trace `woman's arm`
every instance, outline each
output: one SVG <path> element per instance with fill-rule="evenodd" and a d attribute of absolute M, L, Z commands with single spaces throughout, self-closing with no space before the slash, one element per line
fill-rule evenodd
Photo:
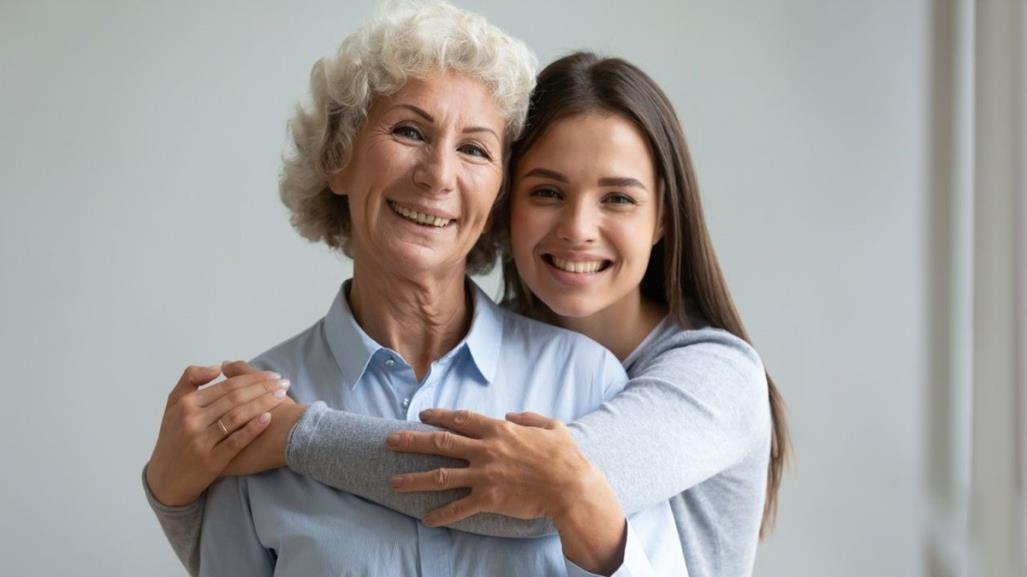
<path fill-rule="evenodd" d="M 763 364 L 748 344 L 722 330 L 685 331 L 663 342 L 621 392 L 596 410 L 567 425 L 582 454 L 606 476 L 626 514 L 633 514 L 666 500 L 739 462 L 760 440 L 761 432 L 769 432 L 769 409 Z M 394 474 L 431 471 L 464 466 L 463 461 L 434 455 L 397 453 L 382 450 L 382 439 L 395 432 L 429 430 L 424 424 L 351 414 L 321 406 L 303 416 L 294 428 L 288 449 L 288 466 L 327 484 L 348 491 L 413 517 L 433 519 L 452 528 L 479 534 L 504 537 L 538 537 L 556 532 L 551 522 L 540 518 L 526 521 L 481 512 L 481 503 L 473 510 L 451 511 L 461 493 L 448 487 L 441 491 L 402 494 L 392 491 L 385 482 Z M 509 466 L 497 474 L 505 480 L 491 494 L 508 502 L 489 504 L 493 508 L 512 508 L 510 487 L 515 475 L 547 475 L 528 465 L 530 446 L 507 453 L 525 458 L 521 461 L 505 460 Z M 422 418 L 422 422 L 461 432 L 451 419 L 454 412 L 442 410 Z M 501 431 L 489 440 L 496 454 L 511 446 L 512 437 Z M 431 447 L 443 441 L 428 434 L 425 449 L 438 455 Z M 442 507 L 440 514 L 428 514 Z"/>
<path fill-rule="evenodd" d="M 467 495 L 466 489 L 405 494 L 395 492 L 388 484 L 389 478 L 397 474 L 448 467 L 463 467 L 467 462 L 444 457 L 393 452 L 385 448 L 384 439 L 392 432 L 411 431 L 431 432 L 443 430 L 415 422 L 384 419 L 329 409 L 322 403 L 318 402 L 306 408 L 293 427 L 279 434 L 288 435 L 288 448 L 284 456 L 258 452 L 257 457 L 266 460 L 280 460 L 295 471 L 309 476 L 321 482 L 383 505 L 416 518 L 422 518 L 429 512 Z M 147 483 L 144 470 L 143 486 L 150 504 L 174 552 L 192 577 L 199 577 L 201 528 L 204 516 L 204 495 L 192 503 L 178 507 L 165 506 L 154 497 Z M 456 529 L 479 534 L 513 537 L 534 537 L 556 533 L 552 523 L 546 519 L 521 520 L 489 513 L 482 513 L 449 526 Z M 275 429 L 282 425 L 281 411 L 274 411 L 272 429 L 267 431 L 268 437 L 258 439 L 263 444 L 279 445 L 273 436 L 280 433 Z M 260 449 L 256 443 L 247 449 Z"/>
<path fill-rule="evenodd" d="M 755 430 L 769 429 L 765 374 L 758 356 L 746 343 L 723 331 L 709 329 L 684 333 L 662 344 L 651 362 L 626 384 L 625 389 L 598 409 L 567 425 L 583 454 L 606 476 L 624 511 L 629 515 L 670 498 L 736 463 L 752 445 Z M 409 421 L 390 420 L 328 409 L 315 403 L 300 417 L 289 438 L 287 458 L 290 467 L 321 482 L 352 493 L 413 517 L 422 518 L 467 493 L 466 489 L 399 494 L 390 488 L 387 479 L 396 474 L 463 466 L 460 460 L 428 455 L 397 453 L 384 449 L 383 440 L 392 432 L 431 430 L 427 426 Z M 477 513 L 446 526 L 467 532 L 503 537 L 537 537 L 556 533 L 553 524 L 547 519 L 520 520 L 489 513 Z M 156 510 L 163 525 L 187 525 L 202 517 L 202 510 L 174 517 Z M 188 558 L 196 543 L 171 542 L 181 558 Z"/>
<path fill-rule="evenodd" d="M 152 496 L 166 506 L 178 507 L 194 502 L 221 473 L 240 451 L 262 432 L 270 421 L 269 411 L 288 400 L 284 391 L 290 384 L 276 373 L 268 371 L 255 371 L 231 377 L 207 387 L 200 389 L 222 374 L 221 366 L 205 367 L 189 366 L 168 397 L 157 441 L 146 468 L 145 479 Z"/>
<path fill-rule="evenodd" d="M 430 526 L 449 525 L 475 512 L 490 511 L 520 519 L 545 517 L 552 520 L 561 541 L 568 576 L 617 575 L 647 576 L 655 574 L 644 547 L 631 529 L 613 491 L 604 475 L 583 456 L 567 428 L 561 421 L 533 413 L 508 413 L 506 422 L 472 412 L 431 409 L 420 416 L 447 423 L 449 428 L 461 434 L 405 432 L 390 435 L 387 442 L 391 448 L 415 454 L 438 453 L 469 458 L 471 466 L 399 475 L 390 479 L 390 486 L 402 493 L 436 491 L 447 486 L 472 488 L 469 494 L 426 516 L 424 522 Z M 504 439 L 501 447 L 491 441 L 498 438 Z M 501 484 L 501 496 L 493 494 Z"/>
<path fill-rule="evenodd" d="M 176 555 L 192 577 L 198 577 L 199 571 L 199 550 L 201 529 L 205 504 L 206 493 L 202 494 L 196 501 L 187 505 L 177 507 L 173 507 L 162 504 L 153 494 L 146 479 L 147 464 L 143 469 L 142 483 L 148 502 L 153 510 L 168 541 Z"/>
<path fill-rule="evenodd" d="M 223 373 L 220 367 L 192 367 L 186 369 L 168 398 L 157 442 L 150 459 L 143 469 L 142 482 L 147 499 L 176 555 L 194 577 L 198 575 L 201 526 L 205 505 L 205 492 L 236 456 L 266 429 L 269 423 L 267 413 L 282 404 L 292 404 L 284 395 L 285 386 L 276 373 L 252 370 L 236 374 L 225 373 L 226 380 L 199 390 Z"/>
<path fill-rule="evenodd" d="M 439 432 L 443 429 L 412 421 L 401 421 L 356 414 L 331 409 L 319 402 L 308 407 L 292 429 L 288 442 L 287 463 L 292 470 L 334 487 L 354 494 L 415 518 L 422 519 L 430 512 L 466 495 L 466 489 L 401 494 L 390 488 L 389 479 L 399 474 L 443 468 L 461 468 L 467 465 L 466 461 L 435 455 L 401 453 L 388 450 L 384 441 L 391 434 L 406 431 Z M 481 513 L 473 518 L 460 521 L 448 527 L 476 534 L 520 538 L 532 538 L 556 533 L 552 523 L 546 519 L 517 519 L 489 513 Z"/>
<path fill-rule="evenodd" d="M 646 364 L 633 370 L 634 376 L 617 396 L 568 426 L 586 457 L 605 474 L 625 511 L 631 514 L 668 499 L 739 463 L 754 450 L 769 450 L 771 426 L 766 374 L 761 360 L 749 344 L 718 328 L 678 333 L 672 338 L 659 343 Z"/>

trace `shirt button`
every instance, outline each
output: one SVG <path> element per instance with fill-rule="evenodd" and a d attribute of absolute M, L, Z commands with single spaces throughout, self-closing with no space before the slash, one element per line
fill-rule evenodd
<path fill-rule="evenodd" d="M 391 367 L 395 364 L 395 360 L 391 357 L 390 357 L 386 359 L 385 364 L 387 367 Z"/>
<path fill-rule="evenodd" d="M 410 399 L 408 398 L 404 398 L 402 401 L 402 405 L 405 409 L 406 408 L 408 407 L 410 403 Z"/>

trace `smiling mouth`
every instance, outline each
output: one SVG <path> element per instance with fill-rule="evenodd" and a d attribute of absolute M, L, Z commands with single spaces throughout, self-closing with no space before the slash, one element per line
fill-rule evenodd
<path fill-rule="evenodd" d="M 424 226 L 432 228 L 443 228 L 455 222 L 455 219 L 444 218 L 415 211 L 401 206 L 389 200 L 388 204 L 394 213 L 411 222 Z"/>
<path fill-rule="evenodd" d="M 543 260 L 548 264 L 556 268 L 565 272 L 581 274 L 595 274 L 603 271 L 613 264 L 608 260 L 586 261 L 571 261 L 558 258 L 552 255 L 547 254 L 542 256 Z"/>

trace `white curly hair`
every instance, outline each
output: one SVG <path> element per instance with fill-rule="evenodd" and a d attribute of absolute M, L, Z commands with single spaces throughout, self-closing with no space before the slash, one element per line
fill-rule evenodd
<path fill-rule="evenodd" d="M 310 82 L 312 101 L 309 107 L 298 105 L 289 125 L 295 149 L 293 155 L 285 157 L 279 185 L 280 198 L 291 213 L 290 222 L 300 235 L 313 242 L 321 241 L 349 256 L 351 224 L 347 198 L 333 194 L 328 185 L 328 176 L 345 166 L 350 156 L 352 143 L 367 117 L 368 110 L 377 96 L 395 93 L 411 78 L 422 78 L 436 71 L 456 70 L 488 85 L 506 122 L 506 146 L 519 135 L 525 123 L 531 91 L 534 87 L 537 59 L 524 43 L 507 35 L 478 15 L 437 0 L 403 0 L 383 3 L 377 16 L 346 38 L 334 56 L 318 60 L 312 68 Z M 495 243 L 487 233 L 468 255 L 467 268 L 470 273 L 487 272 L 495 261 Z"/>

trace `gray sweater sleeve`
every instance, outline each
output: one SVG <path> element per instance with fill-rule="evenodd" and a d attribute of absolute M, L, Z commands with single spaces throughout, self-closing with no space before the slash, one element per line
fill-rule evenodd
<path fill-rule="evenodd" d="M 144 466 L 142 477 L 143 488 L 149 504 L 154 512 L 165 535 L 175 553 L 183 565 L 193 577 L 197 577 L 199 573 L 200 532 L 202 524 L 205 501 L 205 495 L 201 495 L 194 503 L 179 507 L 172 507 L 161 504 L 154 496 L 146 480 L 146 466 Z"/>
<path fill-rule="evenodd" d="M 572 435 L 589 460 L 605 473 L 627 514 L 635 513 L 666 500 L 741 461 L 767 427 L 768 407 L 765 375 L 762 363 L 750 345 L 717 328 L 695 331 L 676 331 L 652 343 L 631 368 L 635 377 L 628 381 L 623 391 L 592 412 L 569 424 Z M 292 430 L 286 459 L 292 470 L 418 519 L 464 494 L 460 492 L 395 493 L 386 481 L 393 474 L 463 466 L 465 462 L 441 457 L 397 453 L 384 448 L 384 438 L 393 431 L 435 429 L 417 422 L 384 419 L 329 409 L 322 402 L 311 405 Z M 545 518 L 527 521 L 481 513 L 451 526 L 460 531 L 502 537 L 527 538 L 555 534 L 554 526 Z"/>
<path fill-rule="evenodd" d="M 466 462 L 443 457 L 396 453 L 385 448 L 384 439 L 390 432 L 407 430 L 428 431 L 437 429 L 417 422 L 385 419 L 329 409 L 323 402 L 314 402 L 304 413 L 291 430 L 287 448 L 287 463 L 291 469 L 326 484 L 378 503 L 407 515 L 420 518 L 430 511 L 466 494 L 466 490 L 401 494 L 392 491 L 386 480 L 393 474 L 429 470 L 441 467 L 466 467 Z M 144 466 L 142 483 L 147 498 L 174 552 L 192 577 L 199 576 L 199 548 L 204 509 L 204 496 L 191 504 L 179 507 L 166 506 L 157 501 L 147 485 Z M 451 528 L 477 534 L 526 538 L 556 533 L 547 519 L 521 520 L 493 514 L 479 514 L 455 524 Z"/>
<path fill-rule="evenodd" d="M 324 483 L 416 518 L 421 518 L 429 512 L 467 494 L 466 490 L 414 493 L 397 493 L 388 486 L 388 478 L 395 474 L 467 466 L 464 461 L 438 456 L 399 453 L 386 449 L 384 441 L 388 434 L 395 431 L 431 431 L 439 429 L 414 421 L 393 420 L 330 409 L 323 402 L 317 402 L 308 407 L 291 431 L 287 449 L 287 463 L 291 469 Z M 475 534 L 520 538 L 536 537 L 556 533 L 552 525 L 547 519 L 521 520 L 494 514 L 482 513 L 447 527 Z"/>
<path fill-rule="evenodd" d="M 769 446 L 770 416 L 766 375 L 762 362 L 755 351 L 744 341 L 720 329 L 702 329 L 694 331 L 677 331 L 651 344 L 638 361 L 628 368 L 633 377 L 617 396 L 568 426 L 587 458 L 605 474 L 626 513 L 635 513 L 677 495 L 742 462 L 755 451 L 766 451 Z"/>

